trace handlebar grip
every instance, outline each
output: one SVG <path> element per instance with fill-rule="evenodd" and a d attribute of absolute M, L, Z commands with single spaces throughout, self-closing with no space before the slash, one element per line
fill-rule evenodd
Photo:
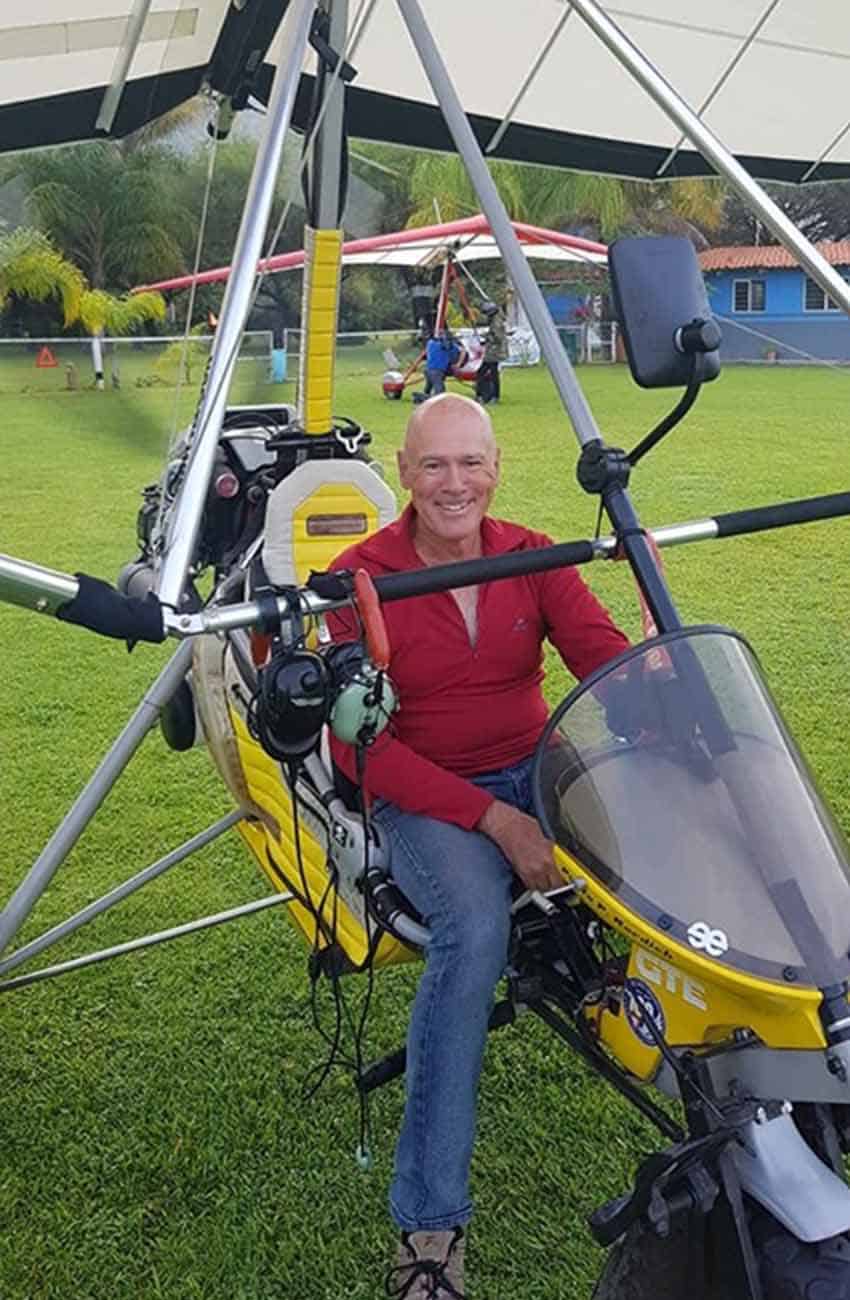
<path fill-rule="evenodd" d="M 356 600 L 364 628 L 366 644 L 370 659 L 378 670 L 384 671 L 388 668 L 390 659 L 390 645 L 378 595 L 370 575 L 365 569 L 359 568 L 354 573 L 354 587 Z"/>

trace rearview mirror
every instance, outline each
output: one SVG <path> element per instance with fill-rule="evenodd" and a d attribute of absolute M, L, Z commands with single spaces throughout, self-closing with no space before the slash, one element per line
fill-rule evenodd
<path fill-rule="evenodd" d="M 720 370 L 718 347 L 722 336 L 710 310 L 702 275 L 692 243 L 685 237 L 620 238 L 609 247 L 609 266 L 614 307 L 623 335 L 630 370 L 635 381 L 644 388 L 686 386 L 692 378 L 695 352 L 703 353 L 702 382 L 716 378 Z"/>

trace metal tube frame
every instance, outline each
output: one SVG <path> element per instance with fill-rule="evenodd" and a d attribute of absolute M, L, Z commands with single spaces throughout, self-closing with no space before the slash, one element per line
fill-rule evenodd
<path fill-rule="evenodd" d="M 144 26 L 153 0 L 137 0 L 133 12 L 129 15 L 122 45 L 117 54 L 110 82 L 104 92 L 94 130 L 106 133 L 111 132 L 113 122 L 121 101 L 132 62 L 141 39 Z"/>
<path fill-rule="evenodd" d="M 581 447 L 602 441 L 600 432 L 556 329 L 554 321 L 528 264 L 474 134 L 424 16 L 419 0 L 396 0 L 407 29 L 499 247 L 507 271 L 516 288 Z M 670 631 L 682 626 L 672 596 L 656 565 L 650 547 L 637 529 L 637 517 L 624 485 L 602 493 L 602 499 L 615 531 L 628 533 L 627 554 L 636 579 L 660 631 Z"/>
<path fill-rule="evenodd" d="M 572 0 L 574 9 L 620 63 L 764 222 L 784 246 L 796 255 L 808 273 L 830 298 L 850 314 L 850 287 L 777 206 L 622 30 L 602 10 L 595 0 Z"/>
<path fill-rule="evenodd" d="M 74 932 L 216 839 L 242 819 L 245 815 L 241 809 L 230 813 L 165 856 L 128 879 L 66 920 L 53 927 L 0 961 L 0 975 L 5 974 Z"/>
<path fill-rule="evenodd" d="M 250 915 L 274 906 L 293 901 L 294 895 L 286 893 L 270 896 L 237 907 L 139 938 L 4 981 L 0 982 L 0 992 L 9 991 L 51 978 L 64 973 L 149 947 Z"/>
<path fill-rule="evenodd" d="M 525 257 L 486 163 L 419 4 L 417 0 L 396 0 L 425 72 L 499 248 L 507 271 L 516 289 L 537 338 L 563 404 L 571 420 L 580 444 L 601 440 L 600 432 L 560 340 L 552 317 Z"/>
<path fill-rule="evenodd" d="M 314 0 L 292 0 L 284 20 L 283 45 L 268 111 L 268 125 L 257 154 L 234 253 L 233 268 L 227 286 L 194 429 L 187 467 L 174 509 L 159 577 L 158 592 L 163 604 L 179 609 L 194 550 L 225 411 L 228 391 L 238 353 L 239 342 L 250 308 L 256 270 L 262 251 L 262 242 L 273 202 L 280 161 L 316 6 Z"/>
<path fill-rule="evenodd" d="M 0 955 L 21 927 L 34 906 L 118 779 L 147 733 L 157 721 L 160 710 L 183 680 L 190 665 L 192 656 L 192 641 L 188 640 L 181 644 L 144 696 L 138 707 L 105 756 L 26 876 L 0 914 Z"/>
<path fill-rule="evenodd" d="M 274 178 L 290 116 L 316 0 L 294 0 L 286 15 L 284 51 L 276 76 L 266 136 L 258 154 L 204 394 L 195 423 L 195 441 L 172 527 L 172 545 L 163 565 L 159 592 L 164 603 L 178 609 L 200 520 L 223 412 L 228 379 L 233 367 L 274 187 Z M 396 0 L 501 250 L 505 264 L 537 335 L 560 396 L 582 445 L 601 439 L 599 431 L 516 237 L 417 0 Z M 806 241 L 619 28 L 590 0 L 572 0 L 573 7 L 614 55 L 802 263 L 822 289 L 850 312 L 850 289 Z M 7 945 L 98 808 L 185 673 L 191 659 L 191 640 L 186 641 L 161 673 L 0 916 L 0 953 Z M 50 613 L 77 593 L 73 577 L 0 555 L 0 599 Z M 258 617 L 257 606 L 251 602 L 167 619 L 169 634 L 181 637 L 251 625 Z M 656 529 L 652 537 L 660 547 L 718 536 L 718 522 L 710 519 Z M 243 914 L 244 908 L 54 967 L 55 973 Z M 134 888 L 194 850 L 185 845 L 91 907 L 104 910 L 113 894 Z M 593 558 L 612 558 L 619 545 L 615 537 L 595 541 Z M 305 593 L 307 611 L 315 613 L 334 605 Z M 4 983 L 2 989 L 47 977 L 48 971 Z M 65 924 L 64 935 L 81 923 L 82 912 Z M 0 971 L 18 963 L 18 952 L 0 964 Z M 286 902 L 288 896 L 277 896 L 257 906 Z"/>

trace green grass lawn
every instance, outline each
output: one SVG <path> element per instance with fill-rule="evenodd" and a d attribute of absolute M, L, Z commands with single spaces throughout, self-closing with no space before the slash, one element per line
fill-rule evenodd
<path fill-rule="evenodd" d="M 339 1074 L 309 1106 L 303 1101 L 304 1080 L 324 1049 L 309 1025 L 305 949 L 282 915 L 271 912 L 0 998 L 0 1297 L 4 1300 L 332 1300 L 375 1300 L 390 1242 L 385 1196 L 403 1093 L 398 1083 L 383 1090 L 373 1104 L 375 1168 L 365 1175 L 355 1166 L 356 1108 L 352 1084 Z M 474 1176 L 478 1213 L 470 1248 L 471 1297 L 482 1300 L 587 1300 L 600 1259 L 583 1222 L 599 1202 L 625 1189 L 636 1159 L 655 1145 L 654 1133 L 537 1024 L 524 1022 L 494 1037 L 486 1066 Z M 850 827 L 850 768 L 845 751 L 850 702 L 850 523 L 840 521 L 667 551 L 666 568 L 684 620 L 728 623 L 752 639 L 783 708 L 844 828 Z M 1 393 L 0 550 L 68 571 L 79 569 L 110 578 L 133 555 L 138 489 L 156 477 L 174 404 L 173 391 L 125 388 L 120 392 Z M 167 655 L 168 649 L 125 647 L 11 607 L 0 607 L 0 808 L 3 816 L 0 899 L 18 883 Z M 655 525 L 848 488 L 850 374 L 773 368 L 730 370 L 706 390 L 695 410 L 634 474 L 634 498 L 646 524 Z M 21 938 L 33 937 L 229 810 L 228 797 L 204 751 L 173 755 L 157 734 L 151 736 L 27 923 Z M 592 534 L 596 507 L 575 484 L 576 443 L 544 371 L 508 371 L 495 423 L 503 449 L 503 482 L 495 509 L 564 540 Z M 48 954 L 58 960 L 262 896 L 266 886 L 232 833 Z M 607 439 L 629 447 L 658 420 L 676 396 L 637 391 L 622 368 L 584 368 L 581 379 Z M 337 409 L 366 423 L 392 483 L 402 423 L 410 408 L 381 398 L 379 374 L 346 357 L 340 369 Z M 371 1057 L 399 1045 L 416 971 L 381 973 L 368 1038 Z M 640 634 L 634 586 L 623 565 L 596 565 L 587 576 L 629 633 Z M 564 671 L 553 666 L 548 685 L 553 705 L 569 687 Z"/>

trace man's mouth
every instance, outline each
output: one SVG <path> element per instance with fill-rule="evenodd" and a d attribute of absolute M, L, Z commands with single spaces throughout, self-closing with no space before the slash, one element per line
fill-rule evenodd
<path fill-rule="evenodd" d="M 468 502 L 454 503 L 440 503 L 439 508 L 444 511 L 454 514 L 459 514 L 469 507 L 471 503 L 467 501 Z"/>

